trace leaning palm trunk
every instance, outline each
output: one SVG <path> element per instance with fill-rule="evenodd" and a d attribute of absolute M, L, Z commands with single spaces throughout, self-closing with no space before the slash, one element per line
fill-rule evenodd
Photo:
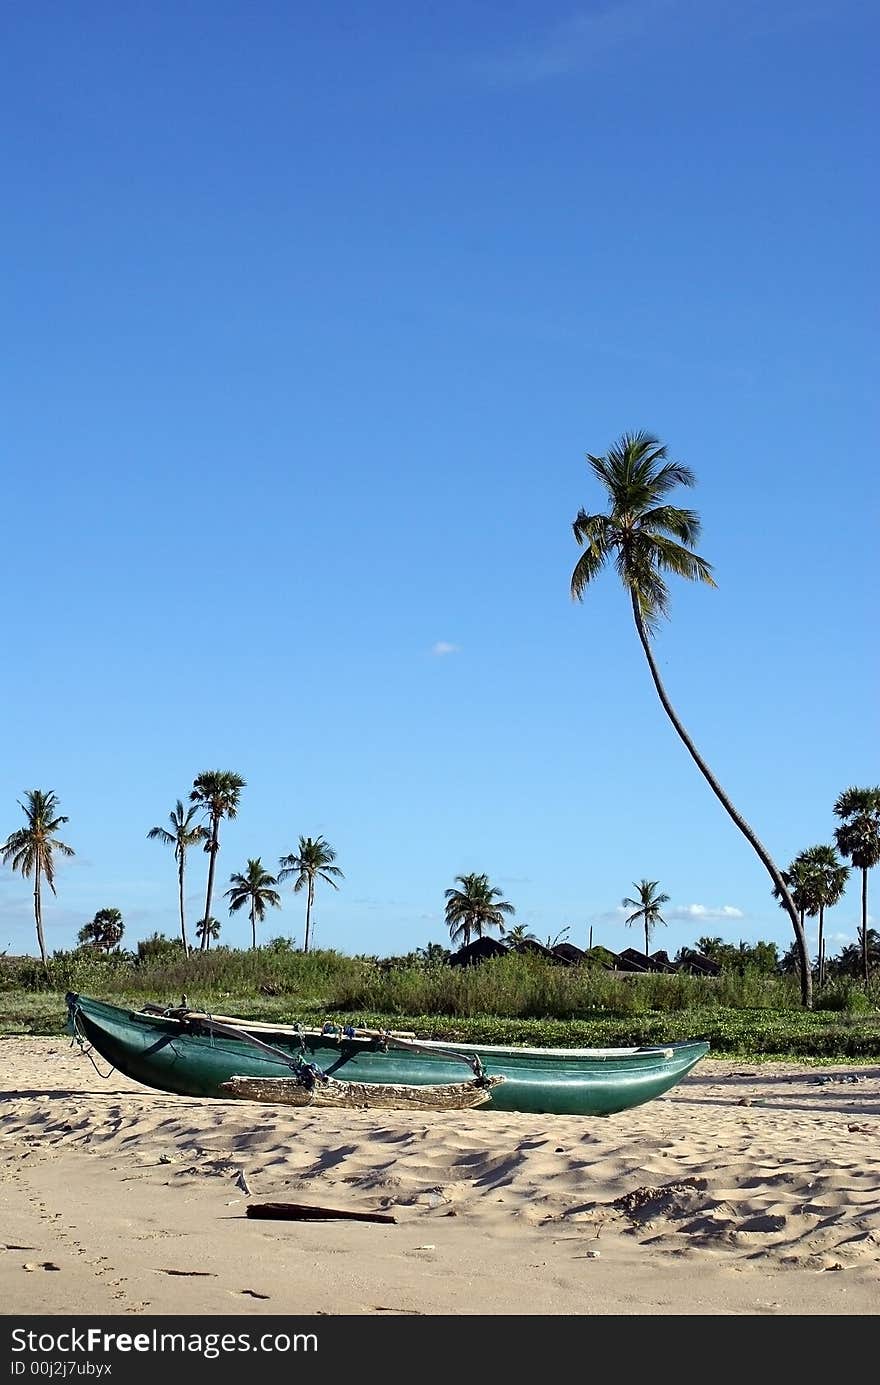
<path fill-rule="evenodd" d="M 34 906 L 36 930 L 43 968 L 48 974 L 48 967 L 42 921 L 40 880 L 41 876 L 39 862 L 34 867 Z"/>
<path fill-rule="evenodd" d="M 864 983 L 867 990 L 869 984 L 868 928 L 868 912 L 867 908 L 868 892 L 868 868 L 863 866 L 862 871 L 861 912 L 861 937 Z"/>
<path fill-rule="evenodd" d="M 184 861 L 182 856 L 179 865 L 179 906 L 181 935 L 185 956 L 189 957 L 189 949 L 185 924 L 184 881 Z"/>
<path fill-rule="evenodd" d="M 778 868 L 754 831 L 734 806 L 700 755 L 685 728 L 678 717 L 667 695 L 654 659 L 649 639 L 635 594 L 631 598 L 636 627 L 659 698 L 678 735 L 713 792 L 732 820 L 749 842 L 765 867 L 792 923 L 799 957 L 802 1002 L 805 1008 L 812 1009 L 812 975 L 803 924 L 786 885 Z M 867 949 L 864 945 L 865 964 L 867 977 Z M 863 892 L 863 921 L 865 918 L 865 896 Z"/>
<path fill-rule="evenodd" d="M 310 948 L 311 928 L 310 920 L 314 894 L 314 884 L 311 877 L 308 884 L 304 944 L 304 953 L 307 954 Z"/>
<path fill-rule="evenodd" d="M 216 856 L 219 849 L 218 833 L 219 823 L 215 822 L 212 825 L 212 834 L 209 846 L 209 860 L 205 912 L 204 916 L 206 920 L 212 918 L 211 911 L 216 861 Z M 210 933 L 206 931 L 202 939 L 202 950 L 208 950 L 210 943 Z"/>

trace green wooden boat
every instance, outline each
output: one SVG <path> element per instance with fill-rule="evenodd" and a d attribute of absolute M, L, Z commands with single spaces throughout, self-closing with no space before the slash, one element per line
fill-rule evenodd
<path fill-rule="evenodd" d="M 89 1044 L 119 1071 L 151 1088 L 187 1096 L 229 1099 L 235 1090 L 234 1078 L 286 1078 L 332 1079 L 369 1084 L 439 1085 L 461 1083 L 467 1067 L 474 1078 L 501 1077 L 505 1080 L 493 1088 L 482 1109 L 582 1115 L 607 1115 L 637 1106 L 671 1089 L 710 1049 L 706 1041 L 691 1041 L 659 1047 L 592 1049 L 533 1048 L 442 1043 L 399 1034 L 330 1026 L 321 1031 L 216 1016 L 188 1009 L 151 1006 L 136 1012 L 72 993 L 67 996 L 70 1030 L 83 1044 Z"/>

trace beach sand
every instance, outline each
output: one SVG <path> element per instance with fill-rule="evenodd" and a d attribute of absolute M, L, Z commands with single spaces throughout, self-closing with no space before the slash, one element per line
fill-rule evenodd
<path fill-rule="evenodd" d="M 671 1094 L 605 1119 L 469 1111 L 452 1113 L 294 1111 L 242 1102 L 200 1101 L 154 1093 L 112 1072 L 106 1080 L 64 1039 L 0 1039 L 0 1304 L 4 1313 L 387 1314 L 877 1314 L 880 1300 L 880 1068 L 703 1061 Z M 284 1200 L 395 1213 L 397 1224 L 271 1222 L 245 1218 L 248 1200 Z"/>

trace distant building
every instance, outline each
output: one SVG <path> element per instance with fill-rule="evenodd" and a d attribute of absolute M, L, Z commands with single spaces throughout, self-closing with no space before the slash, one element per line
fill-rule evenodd
<path fill-rule="evenodd" d="M 449 956 L 447 960 L 449 965 L 457 967 L 475 965 L 479 964 L 491 958 L 508 954 L 508 949 L 504 944 L 491 937 L 481 937 Z"/>

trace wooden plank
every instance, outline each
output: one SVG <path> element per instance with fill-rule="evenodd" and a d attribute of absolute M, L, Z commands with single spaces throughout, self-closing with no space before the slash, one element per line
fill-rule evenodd
<path fill-rule="evenodd" d="M 396 1224 L 396 1219 L 392 1214 L 386 1213 L 337 1209 L 320 1206 L 292 1203 L 266 1202 L 268 1203 L 252 1203 L 247 1206 L 246 1213 L 247 1218 L 278 1219 L 304 1221 L 346 1220 L 387 1224 Z"/>

